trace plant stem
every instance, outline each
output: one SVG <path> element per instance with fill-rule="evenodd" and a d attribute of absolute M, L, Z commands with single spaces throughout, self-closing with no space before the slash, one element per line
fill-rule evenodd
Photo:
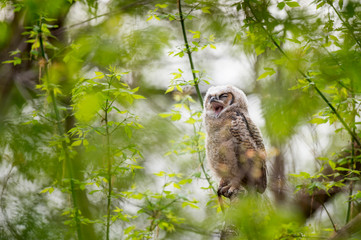
<path fill-rule="evenodd" d="M 191 53 L 187 38 L 184 21 L 184 19 L 181 7 L 181 0 L 177 0 L 178 2 L 178 7 L 180 18 L 181 25 L 182 29 L 183 36 L 186 48 L 189 61 L 192 73 L 193 78 L 193 82 L 197 93 L 198 98 L 200 102 L 201 107 L 203 110 L 203 101 L 202 96 L 200 92 L 198 82 L 199 84 L 199 80 L 196 76 L 195 70 L 192 57 L 192 53 Z"/>
<path fill-rule="evenodd" d="M 112 168 L 110 149 L 110 136 L 108 122 L 108 111 L 112 103 L 110 105 L 109 102 L 109 90 L 108 92 L 108 98 L 106 99 L 105 114 L 104 118 L 106 131 L 106 144 L 107 154 L 106 152 L 107 159 L 107 163 L 108 167 L 107 171 L 108 177 L 108 185 L 107 204 L 107 213 L 106 232 L 106 239 L 109 240 L 110 226 L 110 213 L 111 203 L 112 183 L 112 171 L 111 166 Z M 108 84 L 109 89 L 110 89 L 110 81 Z"/>
<path fill-rule="evenodd" d="M 212 184 L 212 183 L 209 176 L 206 171 L 204 165 L 204 161 L 203 163 L 202 159 L 199 149 L 199 135 L 197 135 L 196 129 L 195 125 L 193 125 L 194 135 L 198 136 L 197 137 L 197 144 L 196 148 L 197 146 L 198 159 L 201 166 L 202 171 L 205 176 L 206 179 L 209 185 L 214 193 L 215 194 L 217 194 L 217 192 Z"/>
<path fill-rule="evenodd" d="M 183 15 L 181 7 L 181 0 L 177 0 L 178 2 L 178 6 L 180 18 L 180 22 L 181 22 L 183 36 L 187 51 L 187 53 L 192 72 L 194 84 L 200 104 L 203 110 L 203 100 L 199 89 L 198 82 L 195 72 L 192 56 L 189 46 L 186 33 Z M 207 181 L 215 194 L 217 193 L 211 182 L 209 177 L 205 170 L 203 162 L 199 151 L 198 150 L 198 142 L 197 145 L 198 159 L 201 165 L 202 170 L 207 180 Z M 197 135 L 196 129 L 194 125 L 193 126 L 194 130 L 194 134 Z"/>
<path fill-rule="evenodd" d="M 193 83 L 195 87 L 200 104 L 202 109 L 203 109 L 203 99 L 199 89 L 199 80 L 196 76 L 192 56 L 188 42 L 186 33 L 184 19 L 183 14 L 181 6 L 181 0 L 177 0 L 178 4 L 178 8 L 180 17 L 180 22 L 181 24 L 183 37 L 185 44 L 190 65 L 192 73 L 193 79 Z M 214 187 L 204 167 L 204 163 L 203 163 L 201 155 L 198 148 L 198 143 L 199 137 L 198 135 L 197 143 L 197 147 L 198 159 L 201 166 L 202 171 L 205 176 L 208 183 L 211 188 L 217 196 L 217 192 Z M 196 129 L 194 125 L 193 126 L 194 130 L 194 134 L 197 135 Z M 220 202 L 219 201 L 222 211 L 223 212 L 224 212 L 222 203 Z"/>
<path fill-rule="evenodd" d="M 325 210 L 328 216 L 333 227 L 335 232 L 337 232 L 337 229 L 335 224 L 330 214 L 322 201 L 319 201 L 322 206 Z"/>
<path fill-rule="evenodd" d="M 330 107 L 332 111 L 336 116 L 339 120 L 346 130 L 351 136 L 357 144 L 361 147 L 361 143 L 357 137 L 356 134 L 354 134 L 335 108 L 331 103 L 320 90 L 316 85 L 302 70 L 297 67 L 297 71 L 311 84 L 316 91 L 326 104 Z M 260 25 L 263 30 L 268 36 L 272 42 L 277 48 L 281 53 L 283 55 L 292 63 L 294 63 L 293 62 L 275 40 L 271 34 L 262 24 L 262 23 L 257 17 L 248 1 L 246 1 L 246 2 L 254 17 L 256 21 L 256 23 L 260 24 Z"/>
<path fill-rule="evenodd" d="M 352 130 L 355 135 L 356 133 L 356 127 L 355 123 L 356 119 L 356 108 L 354 99 L 355 97 L 353 85 L 353 79 L 351 79 L 351 89 L 352 109 Z M 352 215 L 352 204 L 353 186 L 353 182 L 351 179 L 350 183 L 349 188 L 348 205 L 346 219 L 346 223 L 348 223 L 349 222 Z M 353 138 L 351 138 L 351 160 L 350 167 L 348 167 L 352 170 L 355 169 L 355 165 L 354 167 L 355 161 L 354 162 L 355 152 L 355 142 Z"/>
<path fill-rule="evenodd" d="M 71 194 L 72 198 L 73 206 L 75 210 L 75 219 L 78 239 L 82 239 L 78 208 L 75 190 L 75 186 L 73 177 L 74 175 L 72 163 L 69 154 L 68 150 L 68 146 L 64 138 L 65 132 L 61 123 L 61 119 L 55 96 L 54 89 L 50 87 L 48 72 L 48 62 L 47 58 L 45 54 L 45 50 L 43 42 L 42 33 L 41 28 L 42 30 L 42 24 L 41 20 L 39 25 L 40 29 L 38 33 L 42 59 L 45 61 L 44 69 L 45 71 L 45 83 L 51 99 L 53 105 L 53 109 L 55 114 L 55 118 L 57 125 L 58 134 L 62 138 L 61 142 L 62 148 L 64 152 L 65 161 L 69 169 L 70 181 Z"/>

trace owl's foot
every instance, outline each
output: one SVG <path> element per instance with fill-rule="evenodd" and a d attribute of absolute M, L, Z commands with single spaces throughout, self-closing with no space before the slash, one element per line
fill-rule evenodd
<path fill-rule="evenodd" d="M 239 195 L 240 194 L 245 193 L 246 191 L 242 186 L 236 187 L 233 186 L 229 184 L 224 186 L 220 185 L 217 192 L 218 194 L 218 196 L 220 196 L 222 195 L 227 198 L 233 198 Z"/>

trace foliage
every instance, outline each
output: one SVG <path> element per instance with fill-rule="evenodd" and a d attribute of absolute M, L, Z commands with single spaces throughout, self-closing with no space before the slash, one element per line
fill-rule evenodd
<path fill-rule="evenodd" d="M 231 230 L 230 239 L 293 239 L 330 238 L 346 232 L 349 237 L 360 237 L 352 225 L 360 215 L 360 104 L 361 6 L 357 0 L 317 0 L 310 2 L 286 0 L 199 1 L 195 0 L 175 1 L 98 1 L 94 0 L 14 1 L 1 0 L 0 16 L 0 63 L 0 169 L 2 173 L 0 199 L 1 216 L 0 239 L 216 239 Z M 243 87 L 248 95 L 259 100 L 265 124 L 261 129 L 266 140 L 269 158 L 269 192 L 261 196 L 250 193 L 234 202 L 224 198 L 220 203 L 216 195 L 217 183 L 208 170 L 206 162 L 202 116 L 202 93 L 213 83 L 211 62 L 220 56 L 237 60 L 245 56 L 253 68 L 248 77 L 232 84 Z M 313 154 L 307 164 L 315 167 L 302 168 L 299 162 L 307 162 L 306 154 L 292 154 L 293 151 L 306 152 L 306 145 L 312 146 Z M 312 136 L 311 140 L 301 136 L 310 127 Z M 323 128 L 329 132 L 318 141 Z M 286 199 L 279 198 L 281 192 L 288 192 Z"/>

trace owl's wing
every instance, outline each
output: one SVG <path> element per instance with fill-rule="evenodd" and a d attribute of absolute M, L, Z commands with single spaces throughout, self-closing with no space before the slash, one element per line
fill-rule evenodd
<path fill-rule="evenodd" d="M 248 115 L 240 112 L 236 112 L 235 116 L 233 116 L 231 127 L 231 132 L 236 141 L 235 141 L 240 147 L 242 152 L 238 154 L 245 155 L 243 158 L 246 158 L 250 163 L 248 167 L 250 171 L 255 173 L 248 176 L 248 181 L 253 183 L 258 191 L 262 193 L 265 191 L 267 185 L 266 166 L 266 155 L 265 148 L 261 134 L 257 126 L 253 122 Z M 236 151 L 239 152 L 238 148 Z"/>

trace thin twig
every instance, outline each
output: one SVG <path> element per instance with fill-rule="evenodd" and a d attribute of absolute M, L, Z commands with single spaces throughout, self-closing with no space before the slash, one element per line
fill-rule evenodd
<path fill-rule="evenodd" d="M 193 83 L 195 87 L 198 97 L 202 110 L 203 108 L 203 100 L 198 86 L 199 80 L 196 76 L 195 70 L 192 57 L 192 53 L 191 53 L 187 38 L 185 27 L 184 19 L 181 7 L 181 0 L 177 0 L 178 2 L 178 7 L 180 18 L 181 25 L 182 29 L 183 36 L 186 48 L 189 61 L 192 73 L 193 79 Z"/>
<path fill-rule="evenodd" d="M 203 162 L 202 158 L 200 154 L 199 147 L 199 136 L 197 136 L 197 144 L 196 148 L 197 146 L 198 160 L 199 160 L 202 171 L 203 172 L 208 183 L 215 195 L 216 193 L 217 195 L 217 192 L 214 187 L 209 176 L 206 171 L 204 165 L 204 160 Z M 195 125 L 193 125 L 194 134 L 196 135 L 197 134 Z"/>
<path fill-rule="evenodd" d="M 328 216 L 333 227 L 335 232 L 337 232 L 337 229 L 335 224 L 330 214 L 322 201 L 319 201 L 319 202 L 325 210 Z"/>
<path fill-rule="evenodd" d="M 107 95 L 105 111 L 104 112 L 105 116 L 104 117 L 106 133 L 106 147 L 107 151 L 106 154 L 108 169 L 107 169 L 108 179 L 108 183 L 107 204 L 107 213 L 106 232 L 106 240 L 110 240 L 110 216 L 112 193 L 112 164 L 110 144 L 110 135 L 108 121 L 108 111 L 109 109 L 112 105 L 115 100 L 115 99 L 109 103 L 109 90 L 107 94 Z M 108 80 L 108 89 L 110 89 L 111 85 L 111 80 Z"/>
<path fill-rule="evenodd" d="M 354 89 L 353 84 L 353 79 L 351 79 L 351 87 L 352 111 L 352 130 L 355 135 L 356 129 L 355 123 L 356 119 L 356 108 L 354 98 L 355 98 L 355 94 L 353 90 Z M 352 204 L 353 186 L 353 182 L 352 180 L 350 181 L 349 190 L 348 203 L 346 219 L 346 224 L 347 224 L 352 216 Z M 351 160 L 350 167 L 351 171 L 355 169 L 355 165 L 354 167 L 355 161 L 354 162 L 355 153 L 355 142 L 353 138 L 351 138 Z"/>

